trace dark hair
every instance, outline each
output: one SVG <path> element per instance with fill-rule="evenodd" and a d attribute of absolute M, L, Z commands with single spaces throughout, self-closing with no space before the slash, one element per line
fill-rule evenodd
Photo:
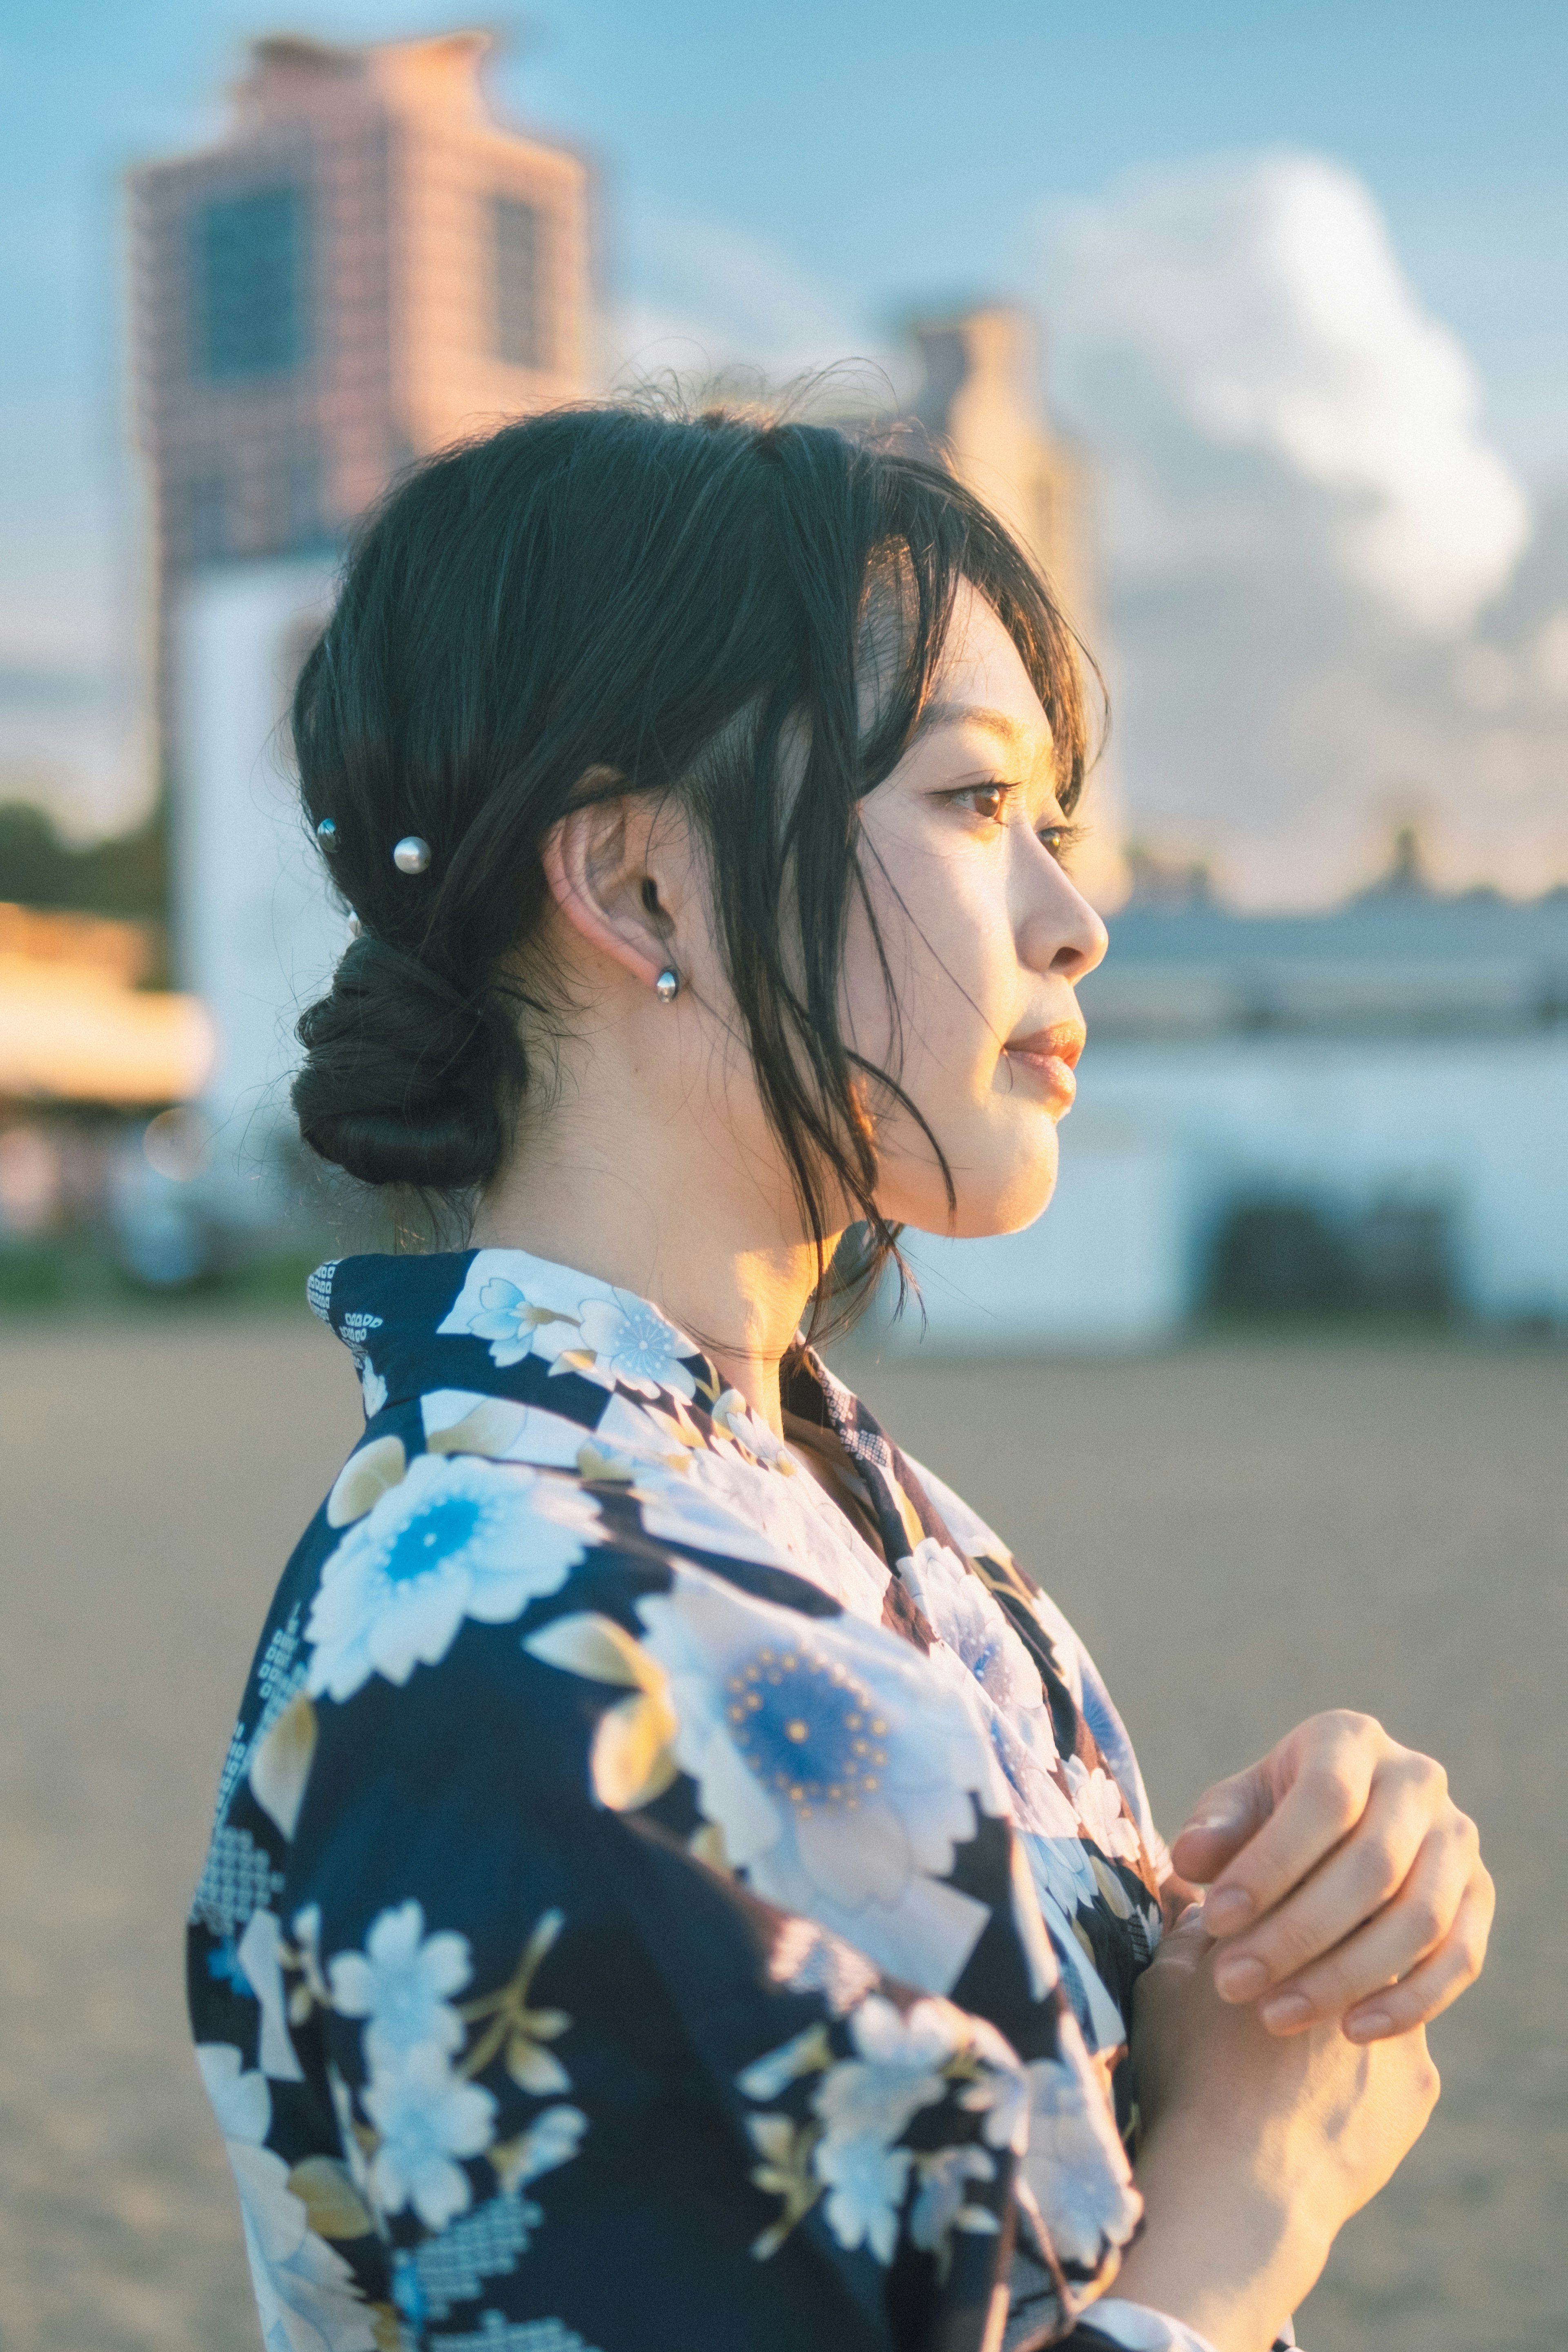
<path fill-rule="evenodd" d="M 858 852 L 858 803 L 898 764 L 930 696 L 960 583 L 985 595 L 1016 645 L 1052 725 L 1065 807 L 1078 797 L 1086 767 L 1086 723 L 1075 642 L 1037 569 L 997 520 L 928 453 L 816 425 L 715 409 L 690 417 L 611 404 L 545 413 L 434 457 L 397 486 L 358 533 L 333 615 L 302 668 L 292 726 L 307 822 L 337 827 L 330 876 L 362 923 L 324 997 L 298 1024 L 308 1055 L 292 1090 L 303 1138 L 315 1152 L 370 1184 L 414 1187 L 458 1210 L 498 1172 L 531 1072 L 519 1014 L 561 1015 L 523 956 L 547 903 L 541 845 L 594 770 L 612 772 L 614 792 L 678 795 L 708 848 L 720 940 L 764 1103 L 821 1255 L 832 1201 L 847 1196 L 866 1221 L 863 1276 L 879 1274 L 897 1241 L 874 1203 L 877 1164 L 865 1081 L 908 1105 L 894 1071 L 876 1071 L 847 1045 L 838 1016 L 839 968 L 852 899 L 871 912 Z M 860 698 L 879 600 L 896 620 L 891 675 L 867 724 Z M 418 877 L 394 867 L 392 845 L 409 834 L 429 842 L 432 862 Z"/>

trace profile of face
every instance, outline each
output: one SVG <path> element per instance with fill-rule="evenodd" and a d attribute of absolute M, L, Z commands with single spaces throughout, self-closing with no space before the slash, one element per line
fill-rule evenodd
<path fill-rule="evenodd" d="M 956 604 L 935 693 L 915 741 L 892 772 L 861 803 L 860 858 L 893 986 L 889 990 L 869 919 L 856 908 L 842 963 L 842 1028 L 854 1052 L 894 1076 L 919 1118 L 882 1087 L 867 1099 L 879 1152 L 878 1205 L 886 1219 L 928 1232 L 972 1236 L 1019 1230 L 1047 1205 L 1057 1174 L 1057 1121 L 1070 1106 L 1084 1034 L 1074 989 L 1106 951 L 1105 926 L 1066 874 L 1060 856 L 1073 832 L 1058 803 L 1049 722 L 1015 645 L 985 599 L 965 588 Z M 794 1213 L 789 1173 L 767 1120 L 728 985 L 702 866 L 677 811 L 614 802 L 564 819 L 545 850 L 545 868 L 557 906 L 549 950 L 579 1008 L 566 1090 L 580 1118 L 599 1105 L 604 1150 L 654 1187 L 656 1170 L 680 1181 L 693 1141 L 701 1142 L 700 1182 L 718 1224 L 784 1236 Z M 667 964 L 681 975 L 675 1002 L 662 1003 L 654 984 Z M 933 1139 L 952 1173 L 953 1208 Z M 543 1124 L 561 1118 L 559 1095 Z"/>
<path fill-rule="evenodd" d="M 890 776 L 862 803 L 862 862 L 892 973 L 898 1018 L 890 1032 L 887 987 L 865 915 L 853 922 L 843 968 L 847 1030 L 858 1050 L 893 1071 L 931 1132 L 894 1102 L 874 1106 L 880 1168 L 877 1202 L 886 1219 L 927 1232 L 971 1236 L 1018 1231 L 1045 1209 L 1057 1180 L 1057 1122 L 1070 1107 L 1084 1033 L 1075 986 L 1105 955 L 1105 925 L 1071 882 L 1061 860 L 1074 832 L 1058 803 L 1048 719 L 1014 643 L 988 604 L 970 589 L 961 593 L 936 692 L 915 741 Z M 957 1201 L 952 1207 L 931 1137 L 947 1160 Z"/>

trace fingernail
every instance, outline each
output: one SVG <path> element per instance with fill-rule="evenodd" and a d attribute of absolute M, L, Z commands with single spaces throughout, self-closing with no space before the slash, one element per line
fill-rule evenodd
<path fill-rule="evenodd" d="M 1267 2027 L 1282 2028 L 1299 2025 L 1307 2021 L 1312 2012 L 1310 1999 L 1299 1992 L 1286 1992 L 1265 2001 L 1260 2005 L 1259 2014 Z"/>
<path fill-rule="evenodd" d="M 1385 2036 L 1392 2031 L 1392 2019 L 1385 2010 L 1377 2009 L 1350 2016 L 1343 2022 L 1342 2031 L 1347 2038 L 1354 2042 L 1363 2042 Z"/>
<path fill-rule="evenodd" d="M 1226 1960 L 1215 1969 L 1215 1983 L 1223 1997 L 1233 2001 L 1250 2000 L 1261 1991 L 1268 1980 L 1268 1971 L 1261 1960 L 1249 1957 L 1237 1957 Z"/>
<path fill-rule="evenodd" d="M 1250 1895 L 1242 1888 L 1233 1886 L 1209 1892 L 1205 1900 L 1205 1917 L 1212 1932 L 1220 1933 L 1238 1927 L 1252 1916 L 1253 1903 Z"/>

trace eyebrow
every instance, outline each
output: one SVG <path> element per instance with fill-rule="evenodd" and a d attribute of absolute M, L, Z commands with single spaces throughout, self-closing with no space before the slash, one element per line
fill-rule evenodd
<path fill-rule="evenodd" d="M 937 726 L 967 724 L 996 736 L 1016 753 L 1048 756 L 1050 740 L 1047 732 L 1042 743 L 1037 731 L 1005 712 L 992 707 L 950 702 L 937 702 L 928 705 L 915 730 L 917 737 Z"/>

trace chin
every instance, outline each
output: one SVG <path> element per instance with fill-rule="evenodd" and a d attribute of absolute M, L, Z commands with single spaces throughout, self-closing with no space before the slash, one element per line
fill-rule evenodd
<path fill-rule="evenodd" d="M 1026 1154 L 977 1155 L 966 1166 L 959 1152 L 949 1150 L 957 1198 L 956 1214 L 949 1211 L 939 1173 L 932 1170 L 929 1182 L 920 1186 L 921 1198 L 889 1202 L 883 1210 L 890 1219 L 936 1236 L 963 1239 L 1000 1236 L 1025 1230 L 1045 1212 L 1055 1192 L 1059 1160 L 1056 1127 L 1049 1125 Z"/>

